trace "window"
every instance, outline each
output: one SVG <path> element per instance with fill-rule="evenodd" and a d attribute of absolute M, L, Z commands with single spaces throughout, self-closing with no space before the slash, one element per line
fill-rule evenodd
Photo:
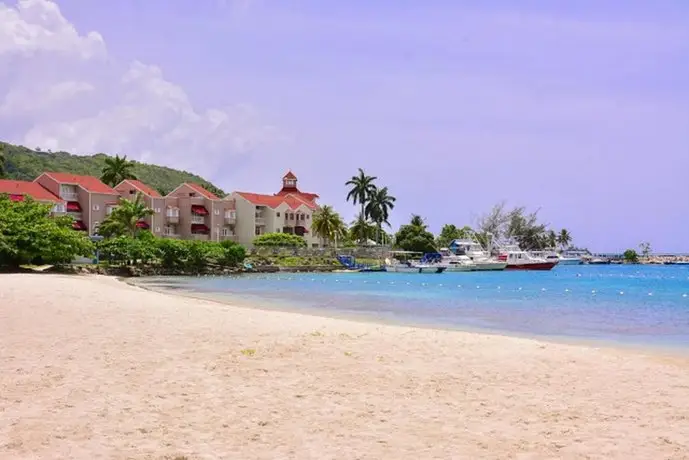
<path fill-rule="evenodd" d="M 310 219 L 310 215 L 307 214 L 306 217 L 307 220 Z"/>
<path fill-rule="evenodd" d="M 160 233 L 161 229 L 160 227 L 155 227 L 155 231 L 156 233 Z"/>
<path fill-rule="evenodd" d="M 98 232 L 100 223 L 98 222 L 100 221 L 95 221 L 93 224 L 93 231 L 96 235 Z"/>
<path fill-rule="evenodd" d="M 93 210 L 95 211 L 99 211 L 100 209 L 99 205 L 95 204 L 97 205 L 93 205 Z"/>
<path fill-rule="evenodd" d="M 161 208 L 155 208 L 155 213 L 161 213 Z"/>
<path fill-rule="evenodd" d="M 262 227 L 260 226 L 256 226 L 255 229 L 255 235 L 257 235 L 257 236 L 262 234 Z"/>
<path fill-rule="evenodd" d="M 280 212 L 277 212 L 276 215 L 278 217 L 280 217 Z"/>
<path fill-rule="evenodd" d="M 54 213 L 62 213 L 66 211 L 65 205 L 62 203 L 58 203 L 54 205 L 53 210 Z"/>
<path fill-rule="evenodd" d="M 214 211 L 214 215 L 220 215 L 220 211 L 219 209 L 215 209 Z"/>
<path fill-rule="evenodd" d="M 229 210 L 225 212 L 225 218 L 230 219 L 236 219 L 236 211 L 234 210 Z"/>
<path fill-rule="evenodd" d="M 130 195 L 132 195 L 136 194 L 136 190 L 132 189 L 130 189 L 129 192 Z"/>
<path fill-rule="evenodd" d="M 233 233 L 231 229 L 227 227 L 224 227 L 222 232 L 223 236 L 227 237 L 228 236 L 233 236 Z"/>
<path fill-rule="evenodd" d="M 167 217 L 179 217 L 179 209 L 177 208 L 169 207 L 167 210 Z"/>

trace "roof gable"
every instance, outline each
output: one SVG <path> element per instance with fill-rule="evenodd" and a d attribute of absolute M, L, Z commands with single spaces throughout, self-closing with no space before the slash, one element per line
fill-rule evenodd
<path fill-rule="evenodd" d="M 199 194 L 205 198 L 212 200 L 220 200 L 220 198 L 196 183 L 185 182 L 172 191 L 166 196 L 175 196 L 176 192 L 181 189 L 185 187 L 190 189 Z"/>
<path fill-rule="evenodd" d="M 61 199 L 46 189 L 36 182 L 9 180 L 0 180 L 0 194 L 21 195 L 29 196 L 38 201 L 64 202 Z"/>
<path fill-rule="evenodd" d="M 110 194 L 117 195 L 118 193 L 112 188 L 101 181 L 97 178 L 92 176 L 86 176 L 60 172 L 46 172 L 43 174 L 62 184 L 71 184 L 78 185 L 87 191 L 93 193 Z"/>
<path fill-rule="evenodd" d="M 125 183 L 129 184 L 141 192 L 151 197 L 158 198 L 162 197 L 160 193 L 156 190 L 144 183 L 138 180 L 131 179 L 127 179 L 123 181 L 118 186 Z"/>

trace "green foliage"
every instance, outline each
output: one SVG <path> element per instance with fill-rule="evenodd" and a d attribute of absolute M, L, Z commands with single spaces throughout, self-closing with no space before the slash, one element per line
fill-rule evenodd
<path fill-rule="evenodd" d="M 212 266 L 236 267 L 245 260 L 245 249 L 240 245 L 231 241 L 216 242 L 208 241 L 161 239 L 155 238 L 149 231 L 142 232 L 135 238 L 125 235 L 106 239 L 98 244 L 102 260 L 118 265 L 145 263 L 156 265 L 166 269 L 196 272 L 202 272 Z"/>
<path fill-rule="evenodd" d="M 153 210 L 146 206 L 141 193 L 138 192 L 134 200 L 120 199 L 118 207 L 113 210 L 104 220 L 100 226 L 98 232 L 101 235 L 107 237 L 127 235 L 134 238 L 141 230 L 137 225 L 140 220 L 141 222 L 144 218 L 153 214 Z"/>
<path fill-rule="evenodd" d="M 369 222 L 364 216 L 363 214 L 359 214 L 355 220 L 352 223 L 349 229 L 349 237 L 352 242 L 357 241 L 361 244 L 366 244 L 370 240 L 375 240 L 376 232 L 376 227 Z"/>
<path fill-rule="evenodd" d="M 267 233 L 256 237 L 253 241 L 253 245 L 259 247 L 306 247 L 307 244 L 303 237 L 296 235 L 284 233 Z"/>
<path fill-rule="evenodd" d="M 421 217 L 417 215 L 413 215 L 410 223 L 401 227 L 395 237 L 395 246 L 400 249 L 408 251 L 425 252 L 435 252 L 435 243 L 433 234 L 428 231 L 425 223 Z"/>
<path fill-rule="evenodd" d="M 385 224 L 389 226 L 389 213 L 394 207 L 396 199 L 395 197 L 388 194 L 388 187 L 378 188 L 375 185 L 367 204 L 366 203 L 365 212 L 377 226 L 377 235 L 376 242 L 381 243 L 382 241 L 382 225 Z"/>
<path fill-rule="evenodd" d="M 53 218 L 49 216 L 51 206 L 39 203 L 30 199 L 20 202 L 13 202 L 5 195 L 0 195 L 0 265 L 16 267 L 23 264 L 63 264 L 71 262 L 76 256 L 89 256 L 93 254 L 93 245 L 85 234 L 72 230 L 72 218 L 66 216 Z"/>
<path fill-rule="evenodd" d="M 561 229 L 558 235 L 557 236 L 557 242 L 563 250 L 567 249 L 570 245 L 572 242 L 572 237 L 570 233 L 567 229 Z"/>
<path fill-rule="evenodd" d="M 127 156 L 121 157 L 117 155 L 113 158 L 105 158 L 105 165 L 102 170 L 101 181 L 113 187 L 115 186 L 124 180 L 129 179 L 137 179 L 137 178 L 133 171 L 135 163 L 131 161 L 127 161 Z"/>
<path fill-rule="evenodd" d="M 466 226 L 459 228 L 452 224 L 445 224 L 442 228 L 440 233 L 436 240 L 436 245 L 439 247 L 448 247 L 451 242 L 456 239 L 464 239 L 471 238 L 474 233 L 470 226 Z"/>
<path fill-rule="evenodd" d="M 45 171 L 65 172 L 100 177 L 107 160 L 114 158 L 102 153 L 90 156 L 71 155 L 65 152 L 40 152 L 23 147 L 0 142 L 0 150 L 4 150 L 6 159 L 6 173 L 9 179 L 22 180 L 33 180 Z M 198 184 L 215 194 L 221 197 L 226 195 L 223 191 L 201 177 L 185 171 L 133 161 L 132 173 L 140 180 L 155 189 L 161 191 L 166 191 L 163 196 L 185 182 L 190 182 Z"/>
<path fill-rule="evenodd" d="M 623 254 L 624 261 L 627 263 L 638 263 L 639 259 L 638 253 L 635 250 L 631 249 L 627 249 Z"/>
<path fill-rule="evenodd" d="M 6 165 L 6 158 L 4 149 L 4 145 L 0 144 L 0 179 L 4 178 L 5 177 Z"/>
<path fill-rule="evenodd" d="M 351 179 L 344 184 L 350 188 L 346 198 L 347 201 L 352 201 L 354 205 L 361 205 L 360 218 L 362 221 L 366 221 L 370 217 L 366 209 L 366 205 L 370 200 L 376 190 L 375 181 L 378 178 L 374 176 L 367 176 L 362 168 L 358 168 L 359 174 L 351 177 Z M 368 237 L 365 233 L 357 234 L 359 242 L 366 242 Z M 359 227 L 358 230 L 363 230 L 364 227 Z"/>
<path fill-rule="evenodd" d="M 333 210 L 332 206 L 324 205 L 319 208 L 313 215 L 312 224 L 312 230 L 314 234 L 327 241 L 337 243 L 344 240 L 347 230 L 346 226 L 339 214 Z"/>

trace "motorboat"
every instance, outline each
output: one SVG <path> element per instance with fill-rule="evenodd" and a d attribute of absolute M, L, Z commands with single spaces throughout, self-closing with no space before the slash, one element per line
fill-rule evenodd
<path fill-rule="evenodd" d="M 567 251 L 563 251 L 559 256 L 560 261 L 558 265 L 580 265 L 584 263 L 584 259 L 589 255 L 586 251 L 577 251 L 569 250 Z"/>
<path fill-rule="evenodd" d="M 443 273 L 446 269 L 445 265 L 431 263 L 419 262 L 412 260 L 413 255 L 417 257 L 422 253 L 407 251 L 394 251 L 390 253 L 392 258 L 385 258 L 385 271 L 396 273 L 423 273 L 427 274 L 432 273 Z"/>
<path fill-rule="evenodd" d="M 507 267 L 507 263 L 491 256 L 490 252 L 486 251 L 478 242 L 472 239 L 455 239 L 450 244 L 448 250 L 453 254 L 460 257 L 465 256 L 474 264 L 473 271 L 498 271 L 503 270 Z"/>
<path fill-rule="evenodd" d="M 438 253 L 426 253 L 420 262 L 433 265 L 434 264 L 444 266 L 446 272 L 462 272 L 475 271 L 476 266 L 467 255 L 455 255 L 446 248 L 442 248 Z"/>
<path fill-rule="evenodd" d="M 523 250 L 516 244 L 511 243 L 498 246 L 498 259 L 507 263 L 506 270 L 538 270 L 545 271 L 553 269 L 559 262 L 557 259 L 547 259 L 543 257 L 537 257 Z"/>

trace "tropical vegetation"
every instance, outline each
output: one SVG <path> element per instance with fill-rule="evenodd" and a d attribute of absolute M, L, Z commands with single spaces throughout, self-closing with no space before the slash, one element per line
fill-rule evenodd
<path fill-rule="evenodd" d="M 333 244 L 337 248 L 338 242 L 344 242 L 347 237 L 347 229 L 346 225 L 339 214 L 329 205 L 322 205 L 313 215 L 311 228 L 315 235 L 319 236 L 324 242 L 324 244 Z"/>
<path fill-rule="evenodd" d="M 649 242 L 641 242 L 639 246 L 641 253 L 642 254 L 644 258 L 648 258 L 650 256 L 651 252 L 651 246 Z"/>
<path fill-rule="evenodd" d="M 67 264 L 79 256 L 90 256 L 94 250 L 91 242 L 82 232 L 78 232 L 72 229 L 72 219 L 68 217 L 50 217 L 51 206 L 28 199 L 21 201 L 14 201 L 5 195 L 0 195 L 0 266 L 15 268 L 25 264 Z"/>
<path fill-rule="evenodd" d="M 448 247 L 453 240 L 457 239 L 461 239 L 472 238 L 474 232 L 472 228 L 468 226 L 466 226 L 459 228 L 453 224 L 445 224 L 441 229 L 440 233 L 436 239 L 436 246 L 439 248 Z"/>
<path fill-rule="evenodd" d="M 259 247 L 306 247 L 307 243 L 303 237 L 297 235 L 285 233 L 267 233 L 257 236 L 252 242 L 254 246 Z"/>
<path fill-rule="evenodd" d="M 623 254 L 623 258 L 626 263 L 637 263 L 639 262 L 639 258 L 638 254 L 635 250 L 631 249 L 627 249 Z"/>
<path fill-rule="evenodd" d="M 63 172 L 100 177 L 106 165 L 106 160 L 114 158 L 100 152 L 94 155 L 72 155 L 66 152 L 46 152 L 6 143 L 0 141 L 0 151 L 4 151 L 6 176 L 8 179 L 32 181 L 42 173 L 48 171 Z M 225 192 L 200 176 L 184 171 L 166 167 L 133 161 L 126 161 L 132 165 L 130 171 L 135 177 L 159 191 L 162 195 L 166 195 L 182 183 L 187 182 L 197 183 L 218 196 L 226 196 Z"/>
<path fill-rule="evenodd" d="M 134 200 L 120 199 L 119 205 L 107 216 L 101 224 L 98 230 L 98 234 L 106 237 L 119 236 L 125 236 L 134 237 L 146 227 L 144 220 L 146 217 L 152 215 L 154 211 L 146 206 L 141 193 L 137 193 Z"/>
<path fill-rule="evenodd" d="M 0 146 L 0 179 L 4 178 L 5 177 L 6 167 L 6 158 L 5 154 L 4 147 L 1 143 Z"/>
<path fill-rule="evenodd" d="M 395 247 L 399 249 L 407 251 L 422 252 L 426 253 L 435 251 L 435 239 L 433 234 L 427 230 L 427 226 L 421 216 L 417 215 L 413 215 L 410 220 L 409 224 L 403 225 L 395 235 Z"/>
<path fill-rule="evenodd" d="M 102 170 L 101 177 L 101 181 L 110 186 L 114 187 L 118 184 L 127 179 L 138 179 L 134 173 L 135 163 L 127 160 L 127 156 L 121 157 L 117 154 L 114 158 L 110 157 L 105 159 L 105 164 Z"/>
<path fill-rule="evenodd" d="M 376 243 L 382 243 L 385 235 L 382 229 L 383 224 L 389 225 L 389 215 L 395 204 L 396 198 L 389 194 L 388 187 L 378 188 L 375 183 L 377 176 L 368 176 L 361 167 L 356 175 L 351 177 L 345 184 L 349 189 L 346 199 L 354 204 L 360 206 L 360 211 L 355 222 L 352 227 L 356 233 L 353 233 L 360 244 L 366 244 L 370 239 L 374 239 L 374 235 L 370 233 L 370 222 L 374 223 L 376 227 L 375 237 Z"/>

